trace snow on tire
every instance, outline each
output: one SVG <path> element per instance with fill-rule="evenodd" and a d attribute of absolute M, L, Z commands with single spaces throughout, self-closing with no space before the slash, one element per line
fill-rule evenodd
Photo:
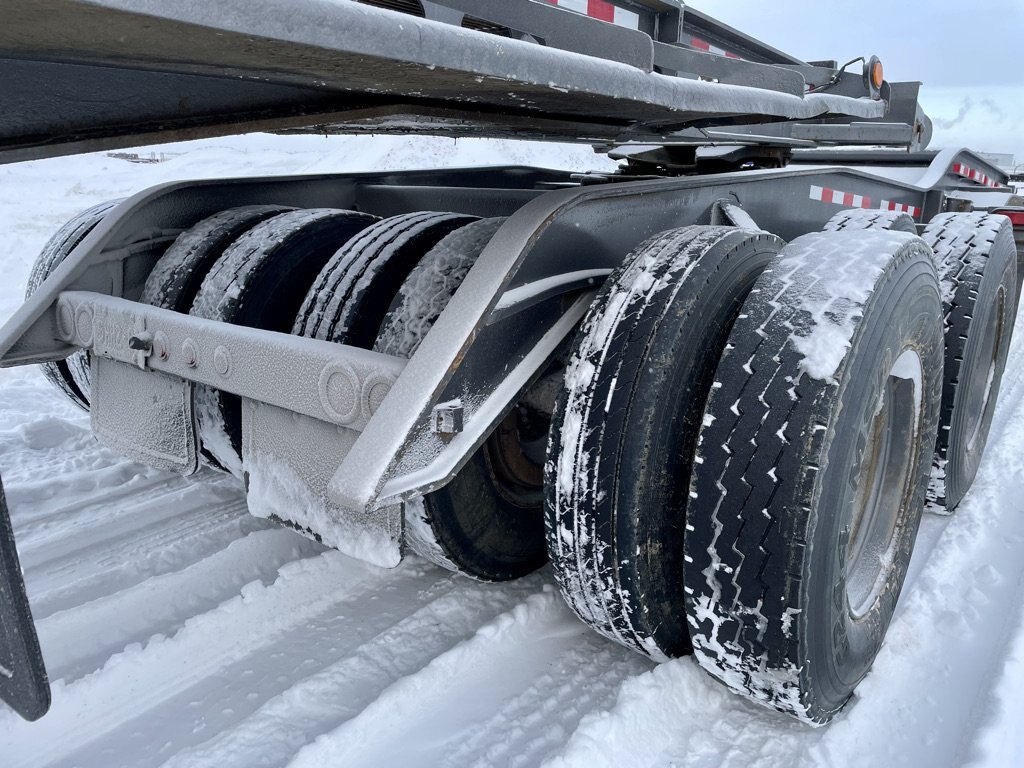
<path fill-rule="evenodd" d="M 945 338 L 945 377 L 938 438 L 936 444 L 929 499 L 936 511 L 952 512 L 971 486 L 983 455 L 1005 365 L 1018 303 L 1017 257 L 1012 224 L 1007 217 L 981 212 L 939 214 L 927 225 L 922 236 L 933 249 L 942 285 Z"/>
<path fill-rule="evenodd" d="M 383 219 L 364 230 L 340 248 L 323 269 L 308 293 L 293 328 L 295 334 L 369 349 L 373 347 L 391 303 L 411 271 L 427 252 L 452 231 L 476 220 L 475 216 L 433 212 L 416 212 Z"/>
<path fill-rule="evenodd" d="M 683 541 L 690 473 L 700 420 L 721 349 L 745 297 L 762 269 L 782 249 L 783 241 L 768 233 L 715 226 L 689 226 L 662 233 L 641 244 L 606 282 L 578 331 L 553 418 L 545 480 L 547 539 L 555 574 L 566 600 L 581 619 L 607 637 L 661 661 L 690 651 L 683 592 Z"/>
<path fill-rule="evenodd" d="M 510 484 L 499 470 L 503 464 L 495 460 L 508 443 L 503 437 L 516 430 L 517 408 L 447 485 L 406 506 L 406 543 L 412 550 L 433 563 L 480 580 L 499 581 L 521 577 L 542 566 L 547 558 L 543 532 L 543 498 L 541 469 L 538 463 L 535 484 Z M 491 217 L 465 225 L 445 237 L 426 254 L 404 282 L 382 326 L 374 350 L 401 357 L 412 356 L 504 219 Z M 546 434 L 546 422 L 537 439 Z"/>
<path fill-rule="evenodd" d="M 237 238 L 264 220 L 294 209 L 281 206 L 255 205 L 224 210 L 202 220 L 179 235 L 150 272 L 142 292 L 141 302 L 183 313 L 188 313 L 209 270 Z"/>
<path fill-rule="evenodd" d="M 894 231 L 900 231 L 916 234 L 917 230 L 914 220 L 909 214 L 896 212 L 870 209 L 854 209 L 841 211 L 833 216 L 823 227 L 823 231 L 887 230 Z"/>
<path fill-rule="evenodd" d="M 28 277 L 25 296 L 26 300 L 32 296 L 47 277 L 62 263 L 70 252 L 82 241 L 121 199 L 117 199 L 100 203 L 81 212 L 68 221 L 50 238 L 35 261 Z M 41 364 L 43 375 L 69 399 L 85 410 L 89 410 L 90 386 L 90 366 L 88 353 L 80 349 L 65 359 Z"/>
<path fill-rule="evenodd" d="M 941 397 L 943 354 L 939 284 L 931 250 L 920 238 L 898 231 L 810 233 L 790 243 L 757 280 L 729 337 L 703 420 L 693 474 L 685 540 L 687 609 L 695 655 L 706 671 L 751 699 L 812 723 L 825 723 L 843 706 L 877 654 L 902 587 L 923 508 Z"/>
<path fill-rule="evenodd" d="M 325 264 L 344 242 L 377 220 L 375 216 L 336 209 L 291 210 L 267 219 L 247 231 L 225 250 L 204 278 L 190 313 L 199 317 L 250 327 L 287 333 L 291 330 L 300 307 L 312 283 Z M 219 464 L 237 476 L 241 476 L 241 402 L 238 396 L 204 385 L 196 385 L 196 408 L 203 447 L 213 455 Z"/>

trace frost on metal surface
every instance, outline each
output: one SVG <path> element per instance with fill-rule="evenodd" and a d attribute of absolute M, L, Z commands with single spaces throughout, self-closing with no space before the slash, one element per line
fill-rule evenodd
<path fill-rule="evenodd" d="M 812 378 L 832 382 L 851 342 L 859 318 L 876 282 L 889 263 L 893 243 L 915 239 L 910 233 L 879 230 L 861 230 L 810 234 L 798 238 L 787 245 L 772 269 L 776 280 L 783 287 L 795 286 L 788 295 L 798 301 L 803 321 L 793 328 L 791 339 L 793 347 L 803 355 L 801 370 Z M 811 268 L 812 264 L 827 258 L 830 268 L 825 275 Z"/>
<path fill-rule="evenodd" d="M 243 400 L 243 413 L 245 421 L 242 465 L 247 482 L 247 502 L 251 513 L 260 517 L 271 517 L 284 522 L 355 558 L 383 567 L 393 567 L 400 562 L 401 512 L 395 507 L 372 510 L 344 510 L 330 501 L 327 486 L 338 464 L 355 441 L 356 433 L 307 417 L 294 415 L 282 409 L 248 400 Z"/>
<path fill-rule="evenodd" d="M 311 86 L 328 91 L 353 87 L 338 62 L 361 56 L 391 66 L 371 85 L 360 85 L 365 92 L 421 97 L 430 96 L 422 71 L 444 70 L 460 76 L 467 85 L 494 84 L 492 89 L 467 88 L 448 99 L 465 104 L 530 102 L 531 96 L 550 90 L 573 97 L 587 96 L 616 101 L 616 114 L 629 113 L 628 104 L 664 113 L 731 115 L 770 115 L 803 120 L 831 112 L 867 118 L 884 117 L 886 103 L 865 98 L 850 98 L 827 93 L 791 95 L 758 88 L 663 75 L 625 64 L 510 38 L 491 35 L 409 15 L 397 16 L 394 11 L 350 2 L 275 0 L 249 0 L 243 13 L 229 4 L 191 3 L 168 4 L 159 0 L 97 0 L 96 4 L 139 12 L 222 31 L 228 53 L 237 50 L 239 36 L 248 36 L 249 47 L 261 51 L 254 41 L 278 40 L 287 45 L 303 46 L 307 57 L 298 57 Z M 333 57 L 334 68 L 323 65 Z"/>
<path fill-rule="evenodd" d="M 147 372 L 122 363 L 92 356 L 92 380 L 100 384 L 93 394 L 90 413 L 94 434 L 105 443 L 125 455 L 154 467 L 183 474 L 192 474 L 198 467 L 197 444 L 192 395 L 193 385 L 175 377 L 155 372 Z"/>

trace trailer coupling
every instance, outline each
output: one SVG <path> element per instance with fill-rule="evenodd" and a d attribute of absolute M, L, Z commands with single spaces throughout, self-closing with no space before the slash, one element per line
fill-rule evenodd
<path fill-rule="evenodd" d="M 27 720 L 37 720 L 49 710 L 51 699 L 50 686 L 28 600 L 2 484 L 0 478 L 0 699 Z"/>

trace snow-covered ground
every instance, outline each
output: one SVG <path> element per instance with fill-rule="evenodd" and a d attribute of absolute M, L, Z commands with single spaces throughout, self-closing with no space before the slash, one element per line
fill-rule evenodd
<path fill-rule="evenodd" d="M 62 399 L 32 367 L 0 371 L 0 464 L 32 603 L 53 685 L 53 710 L 33 725 L 0 710 L 0 767 L 18 766 L 376 766 L 895 766 L 1024 766 L 1024 366 L 1023 329 L 1018 328 L 985 461 L 973 490 L 953 518 L 926 517 L 902 602 L 873 670 L 833 725 L 815 729 L 749 704 L 706 676 L 690 658 L 657 666 L 585 629 L 562 603 L 548 570 L 507 585 L 478 584 L 412 558 L 394 571 L 363 565 L 246 514 L 243 493 L 232 479 L 209 471 L 186 480 L 127 462 L 92 440 L 86 416 Z M 0 320 L 19 307 L 31 262 L 52 231 L 79 209 L 165 180 L 194 177 L 512 162 L 578 168 L 600 166 L 588 149 L 473 141 L 256 136 L 161 148 L 174 156 L 162 164 L 139 165 L 97 155 L 0 167 Z"/>

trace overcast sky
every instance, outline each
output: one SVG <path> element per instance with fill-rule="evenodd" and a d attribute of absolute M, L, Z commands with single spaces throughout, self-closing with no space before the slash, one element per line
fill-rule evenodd
<path fill-rule="evenodd" d="M 932 147 L 958 145 L 989 152 L 1014 153 L 1017 163 L 1024 163 L 1024 0 L 909 0 L 874 3 L 837 2 L 829 0 L 694 0 L 690 5 L 803 60 L 834 59 L 844 62 L 861 55 L 877 54 L 883 61 L 887 80 L 922 80 L 921 102 L 936 126 Z"/>

